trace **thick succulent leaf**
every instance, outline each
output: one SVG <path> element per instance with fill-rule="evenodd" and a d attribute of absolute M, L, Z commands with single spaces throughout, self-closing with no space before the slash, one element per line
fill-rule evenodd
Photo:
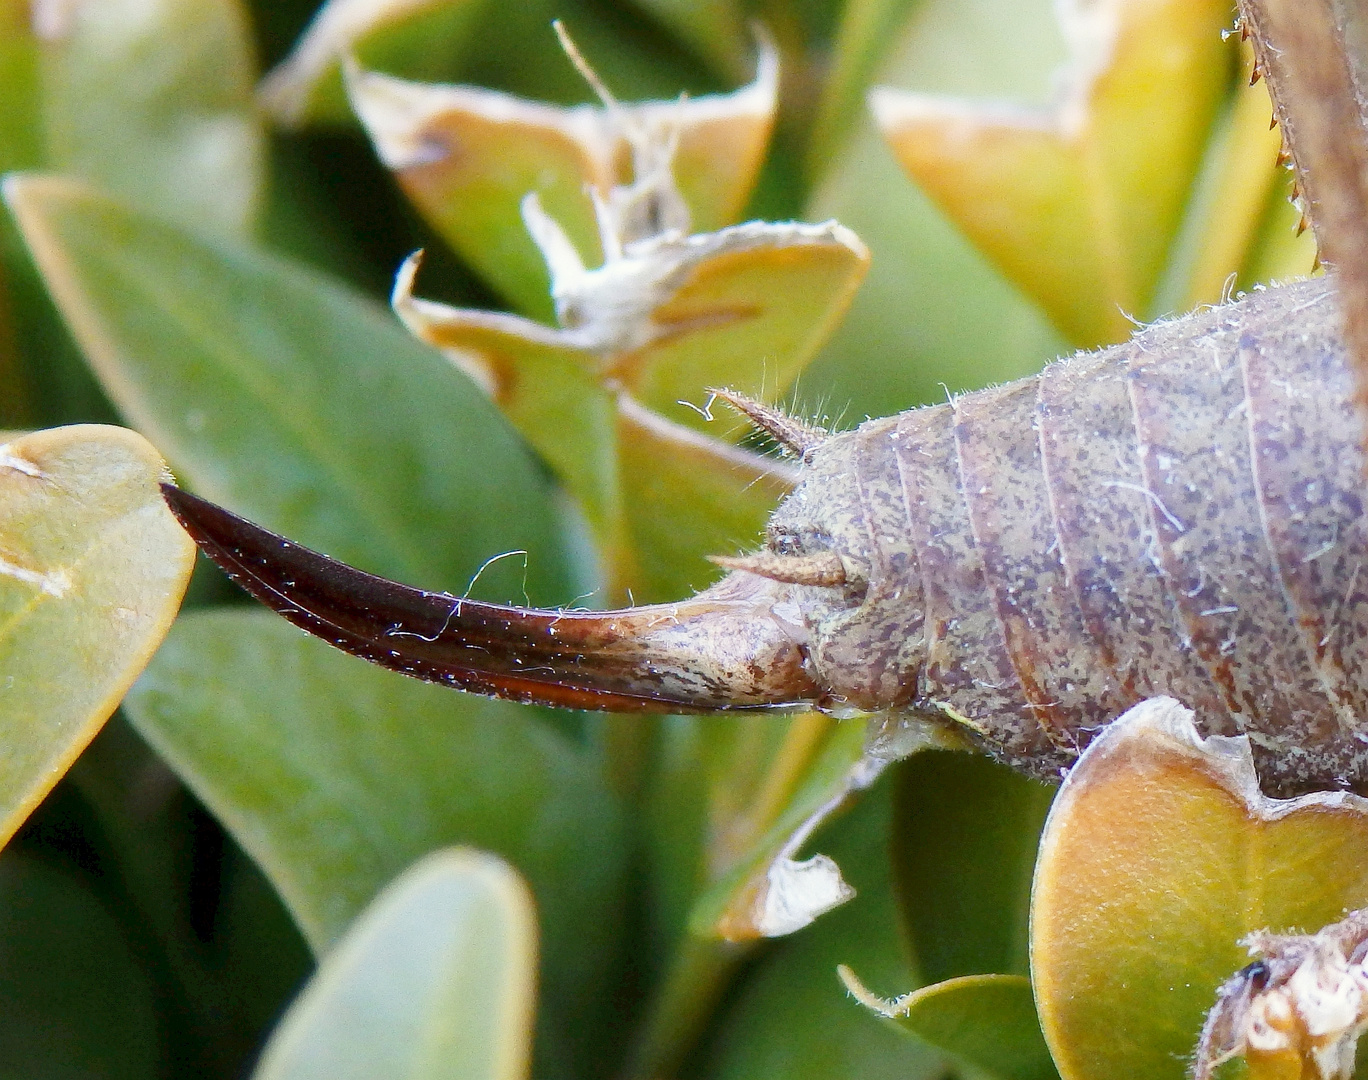
<path fill-rule="evenodd" d="M 1027 929 L 1031 879 L 1039 835 L 1055 791 L 978 755 L 939 752 L 916 755 L 898 768 L 892 858 L 895 885 L 906 930 L 916 949 L 923 977 L 932 983 L 970 974 L 1027 973 Z"/>
<path fill-rule="evenodd" d="M 242 237 L 252 230 L 264 178 L 264 135 L 251 99 L 255 65 L 246 14 L 238 0 L 77 0 L 71 3 L 34 5 L 34 25 L 41 42 L 42 125 L 45 144 L 44 166 L 81 176 L 140 205 L 203 232 Z"/>
<path fill-rule="evenodd" d="M 629 127 L 675 139 L 673 174 L 690 212 L 694 232 L 710 232 L 736 220 L 754 185 L 773 126 L 778 76 L 776 53 L 762 44 L 755 82 L 733 93 L 671 102 L 648 102 L 615 107 L 551 106 L 476 87 L 422 84 L 371 72 L 355 72 L 348 81 L 352 102 L 377 151 L 418 209 L 463 258 L 516 307 L 530 316 L 549 319 L 548 276 L 541 256 L 523 227 L 520 206 L 526 195 L 536 193 L 546 211 L 562 225 L 588 265 L 597 266 L 603 257 L 589 188 L 605 197 L 614 185 L 630 181 Z"/>
<path fill-rule="evenodd" d="M 534 460 L 476 387 L 431 350 L 412 340 L 387 313 L 333 282 L 256 251 L 200 240 L 65 180 L 30 176 L 9 178 L 4 191 L 54 296 L 115 404 L 168 454 L 196 489 L 297 540 L 392 578 L 463 593 L 484 560 L 515 548 L 531 551 L 525 576 L 519 559 L 504 559 L 480 577 L 476 590 L 505 599 L 529 595 L 553 602 L 572 594 L 563 576 L 547 482 Z"/>
<path fill-rule="evenodd" d="M 137 939 L 92 890 L 89 878 L 52 864 L 35 855 L 11 849 L 0 860 L 0 1042 L 0 1073 L 29 1080 L 71 1080 L 78 1077 L 100 1077 L 106 1080 L 140 1080 L 164 1074 L 166 1019 L 159 1011 L 159 987 Z"/>
<path fill-rule="evenodd" d="M 850 991 L 871 1010 L 893 1021 L 897 1026 L 970 1066 L 1000 1080 L 1055 1080 L 1057 1075 L 1041 1033 L 1029 979 L 1024 976 L 995 974 L 966 976 L 931 985 L 890 1002 L 874 997 L 847 966 L 840 973 Z"/>
<path fill-rule="evenodd" d="M 380 889 L 409 862 L 438 847 L 463 843 L 501 854 L 529 879 L 541 913 L 544 946 L 540 977 L 546 1002 L 538 1021 L 538 1076 L 563 1076 L 582 1065 L 581 1053 L 598 1037 L 605 1002 L 603 981 L 615 958 L 624 853 L 622 822 L 590 757 L 519 706 L 462 695 L 386 672 L 336 652 L 263 611 L 217 611 L 184 616 L 125 706 L 135 725 L 265 870 L 316 951 L 325 952 Z"/>
<path fill-rule="evenodd" d="M 321 6 L 288 57 L 263 78 L 258 96 L 263 107 L 276 122 L 287 127 L 347 123 L 353 118 L 343 85 L 342 67 L 346 60 L 353 57 L 365 65 L 415 78 L 450 77 L 486 0 L 329 0 Z"/>
<path fill-rule="evenodd" d="M 0 699 L 0 740 L 6 748 L 0 768 L 0 844 L 9 839 L 107 719 L 161 641 L 177 611 L 193 565 L 194 547 L 163 505 L 157 485 L 166 467 L 151 446 L 130 430 L 95 426 L 76 426 L 12 438 L 0 446 L 0 609 L 3 613 L 0 658 L 4 692 Z"/>
<path fill-rule="evenodd" d="M 821 918 L 812 927 L 778 944 L 750 967 L 740 981 L 716 1033 L 705 1043 L 703 1080 L 830 1080 L 835 1077 L 857 1077 L 863 1080 L 925 1080 L 944 1075 L 944 1061 L 923 1044 L 891 1030 L 851 1000 L 836 977 L 837 964 L 848 962 L 881 984 L 904 986 L 916 984 L 890 887 L 887 851 L 891 821 L 889 783 L 881 781 L 820 833 L 817 842 L 837 859 L 858 895 L 851 903 Z"/>
<path fill-rule="evenodd" d="M 1035 298 L 1075 345 L 1093 346 L 1124 339 L 1132 329 L 1126 315 L 1147 314 L 1227 77 L 1221 30 L 1229 24 L 1229 6 L 1222 0 L 1125 1 L 1100 8 L 1067 3 L 1059 11 L 1073 54 L 1061 102 L 1049 111 L 879 90 L 872 99 L 875 115 L 901 163 L 958 225 L 1029 295 Z"/>
<path fill-rule="evenodd" d="M 917 403 L 943 401 L 946 388 L 957 391 L 1028 375 L 1065 345 L 1037 308 L 1004 279 L 903 173 L 867 119 L 818 174 L 807 217 L 835 217 L 862 235 L 871 247 L 872 270 L 839 330 L 803 376 L 802 390 L 822 392 L 823 399 L 803 402 L 806 412 L 819 415 L 826 409 L 839 416 L 887 415 Z M 922 0 L 892 40 L 877 75 L 880 83 L 975 97 L 1032 98 L 1043 91 L 1062 51 L 1048 0 Z"/>
<path fill-rule="evenodd" d="M 536 919 L 531 895 L 516 874 L 501 859 L 458 847 L 430 854 L 391 883 L 356 920 L 329 954 L 276 1029 L 254 1074 L 254 1080 L 519 1080 L 528 1073 L 536 970 Z"/>
<path fill-rule="evenodd" d="M 1252 930 L 1313 930 L 1339 919 L 1345 910 L 1368 905 L 1368 802 L 1346 793 L 1316 794 L 1290 800 L 1271 800 L 1260 794 L 1247 741 L 1242 738 L 1198 738 L 1190 713 L 1169 698 L 1141 703 L 1103 731 L 1075 765 L 1056 799 L 1043 835 L 1036 874 L 1031 919 L 1031 964 L 1042 1026 L 1064 1080 L 1183 1078 L 1217 986 L 1249 960 L 1238 942 Z"/>

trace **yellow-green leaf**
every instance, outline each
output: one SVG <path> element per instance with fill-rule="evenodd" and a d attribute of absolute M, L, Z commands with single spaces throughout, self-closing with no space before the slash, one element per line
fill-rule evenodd
<path fill-rule="evenodd" d="M 326 958 L 279 1025 L 265 1049 L 253 1080 L 520 1080 L 528 1074 L 536 968 L 536 921 L 531 894 L 516 873 L 498 857 L 455 847 L 428 855 L 389 885 L 358 918 Z"/>
<path fill-rule="evenodd" d="M 75 426 L 11 438 L 0 446 L 0 695 L 0 841 L 5 842 L 61 776 L 110 715 L 163 638 L 177 610 L 192 568 L 194 547 L 164 505 L 158 487 L 166 467 L 153 448 L 133 431 L 103 426 Z"/>
<path fill-rule="evenodd" d="M 1249 960 L 1239 940 L 1254 930 L 1316 929 L 1339 919 L 1345 910 L 1368 906 L 1368 801 L 1344 793 L 1314 794 L 1286 801 L 1262 796 L 1245 738 L 1198 737 L 1189 711 L 1170 698 L 1145 701 L 1103 731 L 1075 765 L 1054 803 L 1042 840 L 1032 899 L 1031 966 L 1042 1026 L 1063 1080 L 1182 1080 L 1217 987 Z"/>
<path fill-rule="evenodd" d="M 882 90 L 871 99 L 879 123 L 902 164 L 944 210 L 1052 319 L 1077 346 L 1093 346 L 1124 339 L 1132 328 L 1127 316 L 1147 314 L 1229 71 L 1221 32 L 1232 18 L 1226 0 L 1125 0 L 1105 5 L 1066 4 L 1059 14 L 1072 54 L 1060 100 L 1053 108 L 1041 110 Z"/>

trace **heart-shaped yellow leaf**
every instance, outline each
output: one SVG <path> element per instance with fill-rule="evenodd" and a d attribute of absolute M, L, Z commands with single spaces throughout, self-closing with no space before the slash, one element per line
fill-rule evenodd
<path fill-rule="evenodd" d="M 76 425 L 12 438 L 0 445 L 0 747 L 0 843 L 4 843 L 58 780 L 112 712 L 161 641 L 177 611 L 193 565 L 194 545 L 165 507 L 158 488 L 166 466 L 147 441 L 127 429 Z"/>
<path fill-rule="evenodd" d="M 1183 1080 L 1217 987 L 1249 960 L 1239 941 L 1253 931 L 1315 930 L 1368 903 L 1368 801 L 1340 791 L 1277 801 L 1261 795 L 1246 738 L 1198 737 L 1190 711 L 1171 699 L 1159 697 L 1138 705 L 1103 731 L 1075 765 L 1055 801 L 1042 838 L 1033 894 L 1031 941 L 1032 971 L 1041 1024 L 1063 1080 Z"/>

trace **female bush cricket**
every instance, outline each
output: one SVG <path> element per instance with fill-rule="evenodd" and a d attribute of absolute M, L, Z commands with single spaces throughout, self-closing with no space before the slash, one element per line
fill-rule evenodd
<path fill-rule="evenodd" d="M 614 612 L 534 611 L 462 600 L 386 582 L 299 548 L 171 486 L 166 498 L 204 550 L 250 592 L 308 631 L 387 667 L 468 690 L 546 704 L 631 711 L 692 711 L 817 703 L 824 708 L 898 712 L 910 721 L 951 725 L 1008 763 L 1039 776 L 1057 776 L 1102 725 L 1138 700 L 1165 692 L 1194 704 L 1212 732 L 1250 732 L 1267 789 L 1280 793 L 1335 786 L 1368 791 L 1368 734 L 1356 720 L 1368 697 L 1368 529 L 1359 492 L 1365 465 L 1331 280 L 1274 288 L 1143 331 L 1125 345 L 1050 365 L 1041 376 L 825 437 L 751 402 L 742 407 L 803 460 L 802 481 L 771 519 L 763 552 L 723 562 L 733 573 L 690 601 Z"/>

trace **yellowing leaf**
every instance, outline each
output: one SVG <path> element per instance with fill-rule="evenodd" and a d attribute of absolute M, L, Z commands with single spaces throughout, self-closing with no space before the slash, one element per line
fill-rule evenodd
<path fill-rule="evenodd" d="M 1063 1080 L 1182 1080 L 1217 987 L 1248 960 L 1238 942 L 1252 931 L 1321 928 L 1347 910 L 1368 905 L 1368 801 L 1346 793 L 1314 794 L 1291 800 L 1272 800 L 1261 795 L 1245 738 L 1198 737 L 1189 711 L 1169 698 L 1144 701 L 1102 732 L 1075 765 L 1055 801 L 1042 841 L 1035 879 L 1031 926 L 1032 971 L 1042 1026 Z"/>
<path fill-rule="evenodd" d="M 1075 345 L 1092 346 L 1123 339 L 1131 328 L 1126 316 L 1147 313 L 1200 156 L 1207 130 L 1226 81 L 1220 31 L 1230 23 L 1229 5 L 1219 0 L 1106 0 L 1096 4 L 1068 3 L 1059 12 L 1073 56 L 1057 107 L 1042 111 L 879 89 L 871 98 L 876 118 L 903 166 L 960 227 L 1045 311 Z"/>
<path fill-rule="evenodd" d="M 452 847 L 426 856 L 396 879 L 365 909 L 326 958 L 273 1034 L 253 1078 L 261 1080 L 519 1080 L 529 1072 L 536 971 L 536 920 L 532 896 L 516 872 L 494 855 Z"/>
<path fill-rule="evenodd" d="M 531 315 L 549 317 L 546 271 L 535 245 L 522 228 L 519 206 L 533 192 L 592 263 L 602 256 L 589 189 L 605 200 L 613 187 L 630 180 L 633 140 L 647 139 L 674 146 L 674 174 L 696 232 L 710 232 L 735 220 L 746 202 L 764 156 L 774 118 L 778 72 L 773 46 L 762 43 L 755 82 L 734 93 L 670 102 L 563 107 L 538 104 L 479 87 L 421 84 L 371 72 L 354 72 L 348 80 L 352 102 L 383 163 L 391 169 L 416 207 L 470 264 L 518 308 Z"/>
<path fill-rule="evenodd" d="M 646 348 L 615 361 L 610 373 L 627 384 L 644 404 L 663 413 L 682 400 L 695 400 L 701 387 L 728 386 L 756 399 L 773 400 L 789 388 L 843 317 L 869 265 L 868 252 L 854 234 L 834 223 L 816 226 L 753 224 L 718 233 L 735 239 L 692 267 L 675 290 L 649 313 L 660 337 Z"/>
<path fill-rule="evenodd" d="M 193 565 L 194 546 L 163 504 L 158 486 L 166 467 L 151 446 L 133 432 L 113 427 L 75 426 L 15 437 L 0 446 L 0 746 L 0 843 L 6 842 L 104 723 L 159 644 L 176 613 Z"/>

